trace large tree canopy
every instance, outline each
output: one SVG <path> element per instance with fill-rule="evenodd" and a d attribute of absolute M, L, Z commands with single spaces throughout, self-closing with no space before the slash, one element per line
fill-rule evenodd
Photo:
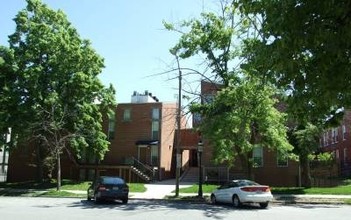
<path fill-rule="evenodd" d="M 248 14 L 253 13 L 260 22 L 258 29 L 261 36 L 253 41 L 248 41 L 247 47 L 249 62 L 260 70 L 259 73 L 270 79 L 277 85 L 285 89 L 289 95 L 289 108 L 296 115 L 296 119 L 303 121 L 308 121 L 312 118 L 322 118 L 341 107 L 349 108 L 351 103 L 351 40 L 351 1 L 347 0 L 333 1 L 301 0 L 263 0 L 257 1 L 241 0 L 241 8 L 243 12 Z"/>
<path fill-rule="evenodd" d="M 180 29 L 171 24 L 165 23 L 167 29 L 182 33 L 178 43 L 171 49 L 171 53 L 185 59 L 201 54 L 205 59 L 207 66 L 211 71 L 213 77 L 209 77 L 220 82 L 222 88 L 214 98 L 212 103 L 194 104 L 191 108 L 192 112 L 200 113 L 203 119 L 199 128 L 204 137 L 209 140 L 214 150 L 214 157 L 215 161 L 232 165 L 237 157 L 242 158 L 243 166 L 248 168 L 248 174 L 251 178 L 252 152 L 257 145 L 274 148 L 278 151 L 286 153 L 292 148 L 287 139 L 284 114 L 278 111 L 275 106 L 276 102 L 274 98 L 277 94 L 273 86 L 250 73 L 254 68 L 244 70 L 239 68 L 239 63 L 245 63 L 245 59 L 239 59 L 244 56 L 241 46 L 243 39 L 248 36 L 256 36 L 254 32 L 250 32 L 251 16 L 241 16 L 235 4 L 222 4 L 221 14 L 209 13 L 202 13 L 199 19 L 183 22 Z"/>
<path fill-rule="evenodd" d="M 62 11 L 55 11 L 49 8 L 39 0 L 27 0 L 27 7 L 19 12 L 15 18 L 16 26 L 16 32 L 9 36 L 10 50 L 6 53 L 1 53 L 0 55 L 14 55 L 11 59 L 4 57 L 5 62 L 0 63 L 2 79 L 2 91 L 7 91 L 6 98 L 11 101 L 11 106 L 16 105 L 16 110 L 10 109 L 6 112 L 8 117 L 7 124 L 2 126 L 12 127 L 12 136 L 23 140 L 35 137 L 39 138 L 41 143 L 59 155 L 64 148 L 69 149 L 79 157 L 88 149 L 95 154 L 98 158 L 102 158 L 108 149 L 108 142 L 102 130 L 102 111 L 106 111 L 114 102 L 114 88 L 105 88 L 98 77 L 104 66 L 103 60 L 92 48 L 89 41 L 81 38 Z"/>

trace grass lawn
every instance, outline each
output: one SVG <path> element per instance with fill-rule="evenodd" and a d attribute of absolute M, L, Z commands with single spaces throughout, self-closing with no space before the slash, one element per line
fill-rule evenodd
<path fill-rule="evenodd" d="M 273 194 L 323 194 L 342 195 L 351 195 L 351 184 L 347 185 L 345 185 L 333 187 L 314 187 L 310 188 L 298 187 L 272 187 L 272 189 L 271 189 Z"/>
<path fill-rule="evenodd" d="M 0 188 L 21 189 L 31 189 L 55 191 L 56 187 L 56 182 L 52 181 L 54 182 L 46 182 L 40 183 L 34 182 L 30 182 L 8 183 L 0 183 Z M 61 190 L 77 190 L 86 191 L 90 185 L 92 181 L 81 181 L 77 182 L 77 181 L 68 180 L 64 179 L 61 184 Z M 146 187 L 141 183 L 128 183 L 130 190 L 130 192 L 144 192 L 146 191 Z"/>

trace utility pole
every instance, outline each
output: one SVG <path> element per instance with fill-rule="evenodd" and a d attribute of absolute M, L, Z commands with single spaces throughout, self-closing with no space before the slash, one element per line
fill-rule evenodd
<path fill-rule="evenodd" d="M 179 75 L 178 80 L 179 84 L 178 91 L 178 101 L 177 120 L 177 133 L 176 152 L 176 182 L 175 197 L 178 197 L 179 195 L 179 188 L 180 176 L 181 162 L 180 143 L 180 137 L 181 131 L 180 133 L 181 125 L 181 116 L 182 112 L 181 107 L 181 102 L 182 82 L 182 73 L 180 68 L 178 56 L 176 55 L 175 55 L 178 67 Z"/>

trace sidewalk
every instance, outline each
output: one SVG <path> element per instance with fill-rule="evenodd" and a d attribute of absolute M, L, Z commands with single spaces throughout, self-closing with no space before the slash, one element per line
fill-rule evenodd
<path fill-rule="evenodd" d="M 171 191 L 175 191 L 175 179 L 171 179 L 169 180 L 161 181 L 153 183 L 147 184 L 145 184 L 146 189 L 147 188 L 146 192 L 142 193 L 130 193 L 130 198 L 141 199 L 162 199 L 166 197 L 166 196 L 170 196 L 175 195 L 175 193 Z M 184 188 L 192 186 L 195 183 L 188 183 L 180 182 L 179 184 L 179 188 Z"/>

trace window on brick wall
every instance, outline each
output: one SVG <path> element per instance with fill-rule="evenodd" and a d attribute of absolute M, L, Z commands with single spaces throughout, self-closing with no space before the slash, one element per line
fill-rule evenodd
<path fill-rule="evenodd" d="M 159 138 L 159 128 L 160 122 L 159 124 L 160 118 L 160 112 L 159 108 L 153 108 L 152 111 L 152 137 L 150 137 L 154 140 L 158 140 Z"/>
<path fill-rule="evenodd" d="M 258 145 L 254 147 L 253 152 L 253 167 L 263 167 L 263 147 Z"/>
<path fill-rule="evenodd" d="M 324 136 L 324 145 L 327 146 L 328 146 L 329 142 L 329 131 L 327 131 L 329 130 L 325 131 Z"/>
<path fill-rule="evenodd" d="M 342 125 L 342 136 L 343 140 L 346 140 L 346 126 L 344 125 Z"/>
<path fill-rule="evenodd" d="M 159 138 L 159 121 L 152 121 L 152 137 L 150 137 L 154 140 L 158 140 Z"/>
<path fill-rule="evenodd" d="M 160 112 L 159 108 L 153 108 L 152 111 L 152 120 L 159 120 L 160 118 Z"/>
<path fill-rule="evenodd" d="M 131 121 L 131 109 L 124 109 L 123 116 L 123 121 Z"/>
<path fill-rule="evenodd" d="M 334 129 L 334 143 L 337 143 L 339 138 L 338 137 L 339 135 L 338 128 L 334 128 L 333 131 Z"/>
<path fill-rule="evenodd" d="M 109 116 L 108 131 L 108 138 L 109 140 L 113 140 L 115 135 L 115 115 L 114 113 L 110 115 Z"/>
<path fill-rule="evenodd" d="M 334 129 L 331 129 L 331 133 L 332 137 L 331 142 L 333 145 L 335 142 L 335 134 Z"/>

